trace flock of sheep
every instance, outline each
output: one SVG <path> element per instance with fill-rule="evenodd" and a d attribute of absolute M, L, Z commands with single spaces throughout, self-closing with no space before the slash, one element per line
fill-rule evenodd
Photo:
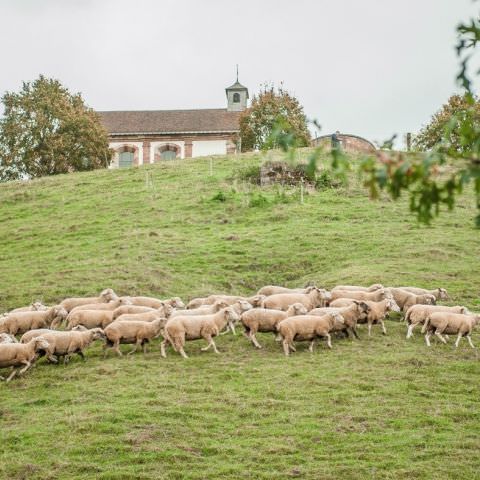
<path fill-rule="evenodd" d="M 256 348 L 262 348 L 256 336 L 257 332 L 272 332 L 282 344 L 285 355 L 295 350 L 295 341 L 310 341 L 309 350 L 313 351 L 316 339 L 324 338 L 331 349 L 331 334 L 357 337 L 357 324 L 367 324 L 370 337 L 372 325 L 379 324 L 386 335 L 384 320 L 390 312 L 404 312 L 408 339 L 416 326 L 422 324 L 426 342 L 429 347 L 432 333 L 445 343 L 444 335 L 453 334 L 458 335 L 455 347 L 464 335 L 473 349 L 471 334 L 480 316 L 471 314 L 465 307 L 436 305 L 437 301 L 448 299 L 447 291 L 442 288 L 432 290 L 410 287 L 388 288 L 376 283 L 368 287 L 338 285 L 330 291 L 315 286 L 293 289 L 277 286 L 264 286 L 255 296 L 248 297 L 225 295 L 212 295 L 191 300 L 186 307 L 179 297 L 163 300 L 150 297 L 118 297 L 112 289 L 103 290 L 98 297 L 68 298 L 49 308 L 38 302 L 26 307 L 18 308 L 0 316 L 0 368 L 12 367 L 7 382 L 30 369 L 39 357 L 46 356 L 49 361 L 57 363 L 62 356 L 66 364 L 72 355 L 77 354 L 84 358 L 84 350 L 96 340 L 103 340 L 104 356 L 110 348 L 121 356 L 120 344 L 131 344 L 135 346 L 128 354 L 133 354 L 141 347 L 146 354 L 147 342 L 161 336 L 161 356 L 166 357 L 166 349 L 169 345 L 187 359 L 184 349 L 186 341 L 203 339 L 208 343 L 201 351 L 212 349 L 219 354 L 214 338 L 229 331 L 235 334 L 235 324 L 242 323 L 245 334 Z M 65 323 L 65 330 L 58 329 Z"/>

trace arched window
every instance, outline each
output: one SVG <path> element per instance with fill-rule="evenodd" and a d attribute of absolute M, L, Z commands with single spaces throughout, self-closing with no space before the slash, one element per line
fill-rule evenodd
<path fill-rule="evenodd" d="M 162 160 L 173 160 L 181 156 L 181 150 L 179 146 L 175 144 L 163 144 L 156 149 L 155 154 L 155 162 Z"/>
<path fill-rule="evenodd" d="M 121 168 L 127 168 L 133 166 L 135 157 L 135 150 L 133 147 L 127 146 L 123 146 L 118 152 L 118 166 Z"/>
<path fill-rule="evenodd" d="M 238 93 L 234 93 L 233 96 L 233 103 L 240 103 L 240 94 Z"/>
<path fill-rule="evenodd" d="M 164 160 L 172 160 L 176 158 L 177 156 L 176 150 L 172 150 L 165 150 L 161 152 L 161 159 Z"/>

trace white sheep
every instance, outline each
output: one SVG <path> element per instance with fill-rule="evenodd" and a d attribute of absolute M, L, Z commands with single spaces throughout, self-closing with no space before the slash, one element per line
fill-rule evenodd
<path fill-rule="evenodd" d="M 388 288 L 387 290 L 391 293 L 394 299 L 400 308 L 404 312 L 411 306 L 417 304 L 435 304 L 436 300 L 435 296 L 428 294 L 422 294 L 418 295 L 408 291 L 398 288 Z"/>
<path fill-rule="evenodd" d="M 385 287 L 381 284 L 372 284 L 371 286 L 367 287 L 360 286 L 346 285 L 338 285 L 333 288 L 332 291 L 335 290 L 360 291 L 371 292 L 373 292 L 381 289 Z"/>
<path fill-rule="evenodd" d="M 266 308 L 286 311 L 289 307 L 295 303 L 302 303 L 308 311 L 309 311 L 317 307 L 324 307 L 330 299 L 330 293 L 323 289 L 320 289 L 312 286 L 307 288 L 305 293 L 291 293 L 275 294 L 265 298 L 262 304 L 262 307 Z"/>
<path fill-rule="evenodd" d="M 447 290 L 443 288 L 438 288 L 431 290 L 421 288 L 413 287 L 397 287 L 403 290 L 407 291 L 416 295 L 430 294 L 434 296 L 435 296 L 436 300 L 448 300 L 449 298 Z"/>
<path fill-rule="evenodd" d="M 118 299 L 118 297 L 114 291 L 110 288 L 106 288 L 108 289 L 103 290 L 98 297 L 76 297 L 64 299 L 60 304 L 63 307 L 69 312 L 77 306 L 82 305 L 96 303 L 106 303 Z"/>
<path fill-rule="evenodd" d="M 392 294 L 388 292 L 388 290 L 381 287 L 380 289 L 370 292 L 354 290 L 342 290 L 338 289 L 331 292 L 331 300 L 330 305 L 334 301 L 341 298 L 348 298 L 363 301 L 380 301 L 386 298 L 391 298 Z"/>
<path fill-rule="evenodd" d="M 5 333 L 1 333 L 0 336 L 0 344 L 5 343 L 18 343 L 18 341 L 15 337 L 15 336 Z"/>
<path fill-rule="evenodd" d="M 45 311 L 35 311 L 12 313 L 0 320 L 0 333 L 8 333 L 12 335 L 22 334 L 30 330 L 49 327 L 56 328 L 67 318 L 67 312 L 65 308 L 58 306 L 54 306 Z"/>
<path fill-rule="evenodd" d="M 170 343 L 175 351 L 179 352 L 184 358 L 188 358 L 184 350 L 185 341 L 197 340 L 204 338 L 207 342 L 207 346 L 201 350 L 205 351 L 212 347 L 215 353 L 219 353 L 212 337 L 218 336 L 228 323 L 233 330 L 233 324 L 241 318 L 232 306 L 230 306 L 210 315 L 186 316 L 180 316 L 169 319 L 165 326 L 164 335 L 164 340 L 161 344 L 161 355 L 166 358 L 166 352 L 165 347 Z"/>
<path fill-rule="evenodd" d="M 271 285 L 267 285 L 258 290 L 257 294 L 259 295 L 270 296 L 275 294 L 284 293 L 306 293 L 306 288 L 290 288 L 279 286 Z"/>
<path fill-rule="evenodd" d="M 165 300 L 161 300 L 153 297 L 141 296 L 133 296 L 129 297 L 123 297 L 129 299 L 132 305 L 148 307 L 158 309 L 162 307 L 166 304 L 170 305 L 174 308 L 184 308 L 185 306 L 182 300 L 178 297 L 174 297 L 170 299 Z"/>
<path fill-rule="evenodd" d="M 78 310 L 74 309 L 69 314 L 67 318 L 67 324 L 66 329 L 71 330 L 75 327 L 81 325 L 88 329 L 100 328 L 104 329 L 108 325 L 114 321 L 113 315 L 114 311 L 108 310 Z"/>
<path fill-rule="evenodd" d="M 143 353 L 145 354 L 147 350 L 146 348 L 149 341 L 160 336 L 163 329 L 167 321 L 165 318 L 160 318 L 151 322 L 133 321 L 121 321 L 117 320 L 106 327 L 104 331 L 106 342 L 104 346 L 104 358 L 107 353 L 107 348 L 111 348 L 116 352 L 118 356 L 123 356 L 119 348 L 119 344 L 134 344 L 135 348 L 130 351 L 128 355 L 135 353 L 139 347 L 143 347 Z"/>
<path fill-rule="evenodd" d="M 80 305 L 75 307 L 71 309 L 70 314 L 77 311 L 88 310 L 97 310 L 112 311 L 122 306 L 127 305 L 132 305 L 131 297 L 121 297 L 109 302 L 92 303 Z"/>
<path fill-rule="evenodd" d="M 248 310 L 241 314 L 241 321 L 245 329 L 245 334 L 251 341 L 256 348 L 262 348 L 256 337 L 256 332 L 272 332 L 277 336 L 277 324 L 291 316 L 303 315 L 307 313 L 307 310 L 302 303 L 295 303 L 288 308 L 286 312 L 279 310 L 260 308 L 255 308 Z"/>
<path fill-rule="evenodd" d="M 462 306 L 453 306 L 429 305 L 417 304 L 410 307 L 407 311 L 405 315 L 405 320 L 408 326 L 407 331 L 406 338 L 409 339 L 413 335 L 413 331 L 416 326 L 424 323 L 429 314 L 431 313 L 444 311 L 445 312 L 465 314 L 470 314 L 467 308 Z"/>
<path fill-rule="evenodd" d="M 32 311 L 44 311 L 48 309 L 48 307 L 43 304 L 39 301 L 37 301 L 28 306 L 16 308 L 10 311 L 9 313 L 14 313 Z"/>
<path fill-rule="evenodd" d="M 8 382 L 12 380 L 17 374 L 20 375 L 26 372 L 33 364 L 40 353 L 47 350 L 50 344 L 42 337 L 38 337 L 25 344 L 19 343 L 8 343 L 0 344 L 0 369 L 10 367 L 12 368 L 12 372 L 6 380 Z M 0 379 L 4 381 L 4 377 L 0 376 Z"/>
<path fill-rule="evenodd" d="M 325 338 L 327 341 L 327 346 L 332 349 L 330 332 L 334 329 L 336 322 L 343 322 L 343 318 L 340 314 L 333 312 L 322 316 L 312 315 L 305 315 L 289 317 L 278 324 L 277 329 L 282 339 L 284 353 L 287 357 L 291 351 L 296 351 L 293 341 L 310 341 L 309 351 L 313 352 L 314 343 L 317 338 Z"/>
<path fill-rule="evenodd" d="M 471 338 L 471 334 L 473 329 L 480 320 L 480 315 L 469 315 L 446 312 L 433 312 L 428 315 L 422 329 L 422 333 L 425 333 L 425 339 L 427 346 L 431 346 L 430 341 L 430 337 L 433 332 L 443 343 L 447 343 L 446 339 L 443 336 L 443 334 L 458 334 L 455 346 L 457 348 L 461 338 L 465 335 L 471 347 L 474 348 Z"/>
<path fill-rule="evenodd" d="M 76 353 L 85 361 L 84 350 L 96 340 L 104 340 L 105 336 L 103 330 L 99 328 L 92 329 L 67 331 L 63 331 L 42 329 L 29 331 L 22 336 L 21 343 L 27 343 L 36 338 L 41 337 L 45 339 L 49 345 L 45 350 L 45 354 L 48 360 L 54 363 L 58 363 L 58 357 L 64 357 L 64 364 L 68 363 L 72 355 Z"/>

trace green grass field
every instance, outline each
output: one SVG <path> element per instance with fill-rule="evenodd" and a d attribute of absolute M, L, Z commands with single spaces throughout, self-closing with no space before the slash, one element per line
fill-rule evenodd
<path fill-rule="evenodd" d="M 462 342 L 458 350 L 435 342 L 428 351 L 419 332 L 406 342 L 404 325 L 393 319 L 387 322 L 387 337 L 375 328 L 371 339 L 360 329 L 361 341 L 335 339 L 332 352 L 320 344 L 312 356 L 303 344 L 287 360 L 271 335 L 258 335 L 265 348 L 255 351 L 244 336 L 224 335 L 216 341 L 222 355 L 200 351 L 201 342 L 187 343 L 188 361 L 171 351 L 166 360 L 160 357 L 157 340 L 146 355 L 102 360 L 100 344 L 87 351 L 87 362 L 75 358 L 66 366 L 48 365 L 43 359 L 25 377 L 0 386 L 0 478 L 11 479 L 358 479 L 480 479 L 479 353 Z M 192 297 L 213 292 L 248 294 L 269 283 L 300 286 L 311 280 L 328 288 L 339 283 L 436 286 L 447 287 L 454 303 L 480 311 L 479 284 L 480 232 L 474 228 L 474 195 L 466 194 L 453 212 L 444 212 L 431 227 L 419 226 L 408 211 L 407 200 L 370 202 L 354 174 L 348 187 L 309 192 L 301 205 L 298 189 L 262 188 L 243 183 L 235 173 L 262 160 L 257 155 L 215 159 L 211 173 L 209 159 L 187 160 L 122 171 L 100 171 L 47 178 L 31 182 L 0 185 L 0 312 L 39 299 L 51 304 L 67 296 L 93 295 L 110 286 L 119 294 Z"/>

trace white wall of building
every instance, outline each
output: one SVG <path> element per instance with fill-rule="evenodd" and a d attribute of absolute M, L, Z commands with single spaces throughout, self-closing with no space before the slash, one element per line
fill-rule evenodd
<path fill-rule="evenodd" d="M 207 140 L 203 141 L 192 141 L 192 157 L 196 157 L 212 155 L 226 155 L 227 151 L 227 140 Z"/>
<path fill-rule="evenodd" d="M 117 151 L 120 147 L 128 146 L 135 147 L 138 151 L 138 164 L 141 165 L 143 164 L 143 142 L 109 142 L 109 147 L 115 151 L 109 168 L 118 168 L 119 162 L 119 155 Z"/>

